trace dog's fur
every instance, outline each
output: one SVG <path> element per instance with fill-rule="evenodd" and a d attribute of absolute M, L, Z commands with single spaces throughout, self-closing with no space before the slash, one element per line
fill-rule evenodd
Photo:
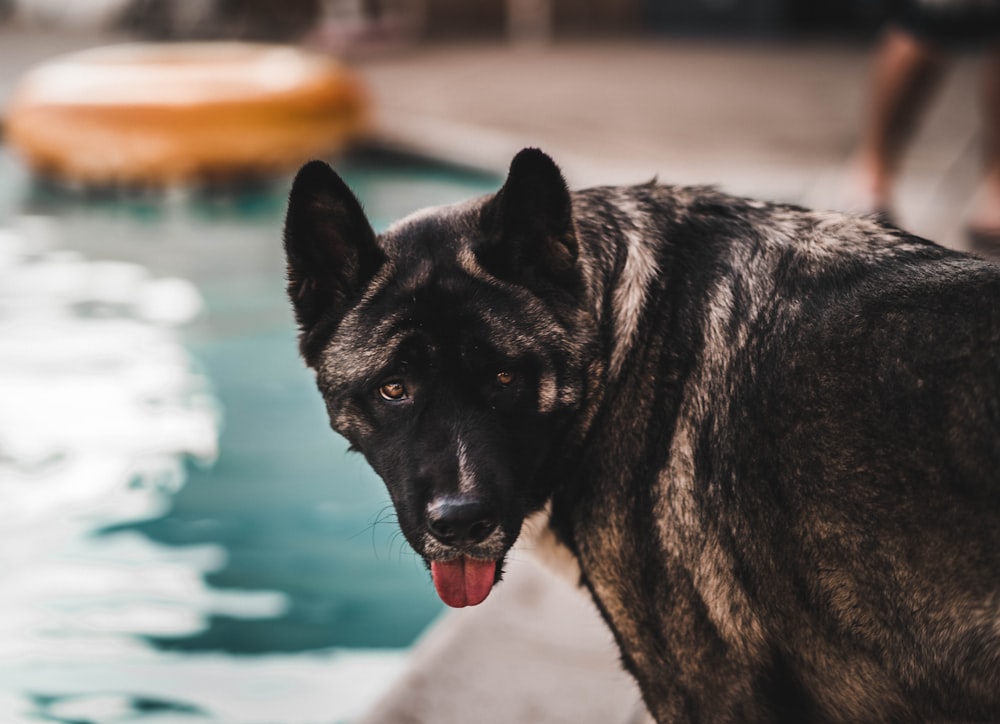
<path fill-rule="evenodd" d="M 552 529 L 580 563 L 582 578 L 610 627 L 651 712 L 659 722 L 955 721 L 1000 720 L 1000 268 L 867 219 L 734 198 L 711 189 L 647 185 L 568 192 L 556 164 L 538 150 L 525 150 L 515 158 L 503 188 L 494 196 L 415 214 L 375 237 L 355 197 L 329 167 L 316 161 L 301 169 L 291 193 L 285 233 L 290 293 L 301 329 L 301 353 L 315 372 L 334 427 L 362 452 L 386 483 L 408 542 L 431 565 L 458 559 L 502 561 L 528 515 L 550 505 Z M 429 532 L 429 519 L 439 502 L 471 497 L 482 507 L 491 531 L 450 545 Z"/>

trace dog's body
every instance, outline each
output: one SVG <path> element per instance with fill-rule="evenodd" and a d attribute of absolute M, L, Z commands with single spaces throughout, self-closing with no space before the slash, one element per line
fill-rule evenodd
<path fill-rule="evenodd" d="M 654 185 L 567 192 L 558 169 L 540 151 L 519 153 L 498 195 L 412 216 L 376 238 L 352 194 L 326 165 L 310 164 L 295 179 L 286 228 L 290 292 L 302 330 L 301 351 L 315 371 L 333 422 L 386 481 L 407 540 L 430 565 L 439 594 L 451 605 L 475 604 L 487 596 L 527 515 L 551 505 L 551 527 L 579 561 L 581 573 L 657 721 L 751 722 L 1000 720 L 1000 268 L 867 220 L 733 198 L 709 189 L 683 189 Z"/>

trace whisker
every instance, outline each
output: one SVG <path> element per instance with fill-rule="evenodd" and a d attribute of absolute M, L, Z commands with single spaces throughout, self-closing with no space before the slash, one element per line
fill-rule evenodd
<path fill-rule="evenodd" d="M 388 524 L 396 527 L 398 533 L 398 519 L 396 515 L 394 506 L 391 503 L 384 506 L 371 516 L 369 522 L 366 526 L 349 537 L 349 540 L 353 540 L 366 532 L 370 532 L 372 550 L 377 560 L 381 560 L 376 537 L 376 533 L 379 526 L 384 524 Z"/>

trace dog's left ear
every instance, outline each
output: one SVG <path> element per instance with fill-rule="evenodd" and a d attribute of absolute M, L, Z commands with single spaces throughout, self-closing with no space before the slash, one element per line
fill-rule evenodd
<path fill-rule="evenodd" d="M 513 158 L 506 181 L 500 191 L 484 205 L 480 218 L 483 240 L 476 250 L 477 257 L 485 269 L 499 278 L 533 287 L 549 284 L 572 292 L 581 281 L 577 266 L 578 246 L 573 224 L 570 194 L 559 168 L 551 158 L 538 149 L 524 149 Z"/>

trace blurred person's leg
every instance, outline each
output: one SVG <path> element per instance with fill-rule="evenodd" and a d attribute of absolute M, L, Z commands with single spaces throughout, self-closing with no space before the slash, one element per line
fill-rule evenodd
<path fill-rule="evenodd" d="M 890 214 L 893 207 L 893 188 L 907 146 L 923 112 L 943 76 L 948 64 L 948 56 L 933 45 L 898 27 L 892 26 L 886 31 L 875 57 L 861 143 L 860 161 L 862 206 L 864 211 Z"/>
<path fill-rule="evenodd" d="M 983 145 L 983 179 L 970 220 L 970 236 L 980 244 L 989 243 L 992 239 L 975 237 L 992 237 L 993 244 L 1000 247 L 1000 46 L 995 46 L 984 59 L 983 68 L 982 123 Z"/>

